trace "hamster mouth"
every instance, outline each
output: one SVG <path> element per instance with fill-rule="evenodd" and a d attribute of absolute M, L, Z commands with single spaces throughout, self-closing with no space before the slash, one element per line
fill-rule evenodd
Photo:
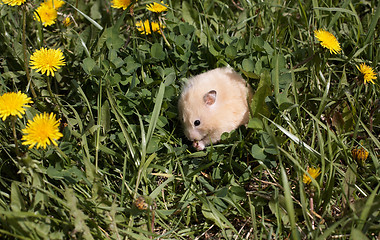
<path fill-rule="evenodd" d="M 205 145 L 203 141 L 201 140 L 197 141 L 199 140 L 194 140 L 192 145 L 197 151 L 201 151 L 201 150 L 205 149 Z"/>

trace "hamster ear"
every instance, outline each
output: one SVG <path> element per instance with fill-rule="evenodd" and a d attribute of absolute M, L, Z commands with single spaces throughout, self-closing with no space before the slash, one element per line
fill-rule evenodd
<path fill-rule="evenodd" d="M 212 90 L 210 91 L 204 95 L 203 99 L 206 105 L 212 105 L 214 104 L 216 100 L 216 96 L 217 92 L 214 90 Z"/>

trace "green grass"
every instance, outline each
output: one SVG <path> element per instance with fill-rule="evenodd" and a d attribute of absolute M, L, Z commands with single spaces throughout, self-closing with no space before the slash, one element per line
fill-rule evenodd
<path fill-rule="evenodd" d="M 21 6 L 0 5 L 0 93 L 21 91 L 31 97 L 34 102 L 22 118 L 17 118 L 16 127 L 19 155 L 13 139 L 12 120 L 0 121 L 0 239 L 350 239 L 380 239 L 380 178 L 379 143 L 380 129 L 379 98 L 380 42 L 379 33 L 380 3 L 376 1 L 221 1 L 207 0 L 165 1 L 170 8 L 164 14 L 152 14 L 144 7 L 152 1 L 137 1 L 132 11 L 111 8 L 110 1 L 69 1 L 59 9 L 58 21 L 47 28 L 33 18 L 33 12 L 41 2 L 28 1 Z M 251 108 L 252 117 L 249 124 L 223 136 L 223 141 L 196 153 L 184 135 L 177 116 L 177 100 L 183 83 L 193 75 L 228 64 L 241 74 L 256 91 Z M 33 116 L 43 112 L 54 112 L 61 120 L 60 130 L 64 136 L 58 141 L 58 148 L 36 149 L 21 145 L 22 130 Z M 64 53 L 66 64 L 50 79 L 30 68 L 29 59 L 32 53 L 41 47 L 60 48 Z M 331 54 L 318 43 L 313 32 L 321 28 L 333 33 L 342 47 L 341 54 Z M 164 22 L 163 34 L 142 35 L 135 27 L 136 22 L 145 19 Z M 375 84 L 363 84 L 357 66 L 364 62 L 376 72 Z M 302 183 L 308 167 L 319 167 L 322 174 L 309 184 Z M 361 147 L 370 153 L 365 162 L 354 159 L 351 152 L 354 147 Z M 76 21 L 67 27 L 62 22 L 68 14 Z"/>

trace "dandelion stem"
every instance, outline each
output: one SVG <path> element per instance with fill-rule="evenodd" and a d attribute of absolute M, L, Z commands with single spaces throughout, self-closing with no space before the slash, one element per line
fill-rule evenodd
<path fill-rule="evenodd" d="M 293 67 L 293 70 L 296 69 L 301 66 L 307 63 L 313 59 L 315 55 L 316 54 L 314 54 L 310 56 L 303 61 L 299 63 Z"/>
<path fill-rule="evenodd" d="M 78 9 L 78 6 L 79 0 L 76 0 L 75 3 L 75 8 Z M 78 17 L 77 16 L 77 12 L 79 11 L 75 11 L 74 14 L 74 18 Z"/>
<path fill-rule="evenodd" d="M 313 215 L 314 211 L 314 205 L 313 196 L 311 196 L 309 200 L 310 200 L 310 211 L 312 214 L 312 229 L 315 230 L 314 213 Z"/>
<path fill-rule="evenodd" d="M 160 32 L 166 44 L 169 48 L 169 49 L 173 49 L 172 48 L 170 44 L 166 38 L 164 34 L 163 30 L 161 26 L 162 26 L 162 21 L 160 15 L 159 17 L 159 21 L 160 25 L 159 23 Z"/>
<path fill-rule="evenodd" d="M 57 105 L 59 110 L 60 110 L 60 105 L 55 95 L 55 93 L 54 95 L 51 89 L 51 85 L 50 80 L 51 80 L 49 76 L 46 77 L 48 91 L 50 96 L 52 99 L 54 103 L 55 104 Z"/>
<path fill-rule="evenodd" d="M 98 112 L 98 125 L 101 126 L 102 116 L 102 82 L 103 78 L 101 78 L 99 84 L 99 92 L 97 104 Z M 96 143 L 95 162 L 95 171 L 97 174 L 98 168 L 99 151 L 100 143 L 100 133 L 101 129 L 99 128 L 98 127 L 96 134 L 96 140 L 95 138 Z"/>
<path fill-rule="evenodd" d="M 154 228 L 155 224 L 155 208 L 151 209 L 151 217 L 152 215 L 151 224 L 151 232 L 154 233 L 155 226 Z M 152 236 L 151 237 L 152 239 Z"/>
<path fill-rule="evenodd" d="M 17 117 L 16 116 L 12 116 L 11 119 L 12 125 L 13 135 L 15 146 L 16 155 L 19 156 L 20 156 L 20 154 L 18 146 L 17 136 L 16 132 L 15 123 L 17 119 Z"/>
<path fill-rule="evenodd" d="M 22 42 L 23 50 L 24 62 L 24 66 L 27 80 L 28 84 L 30 80 L 30 86 L 31 92 L 34 98 L 37 98 L 36 92 L 35 92 L 33 84 L 33 81 L 31 81 L 29 71 L 27 58 L 26 41 L 26 6 L 24 5 L 22 6 L 23 20 L 23 27 Z"/>
<path fill-rule="evenodd" d="M 69 163 L 69 161 L 70 161 L 68 157 L 58 146 L 54 145 L 57 151 L 61 156 L 62 157 L 64 158 L 67 163 Z"/>

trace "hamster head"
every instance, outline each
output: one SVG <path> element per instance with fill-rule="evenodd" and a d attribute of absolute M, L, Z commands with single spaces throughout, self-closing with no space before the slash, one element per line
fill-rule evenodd
<path fill-rule="evenodd" d="M 193 146 L 198 150 L 203 150 L 210 142 L 214 142 L 213 135 L 215 125 L 212 121 L 213 117 L 217 107 L 217 92 L 212 89 L 205 93 L 197 92 L 192 89 L 188 89 L 188 91 L 184 91 L 182 94 L 179 102 L 180 116 L 184 126 L 184 132 L 186 136 L 189 140 L 193 141 Z"/>
<path fill-rule="evenodd" d="M 235 129 L 241 125 L 247 124 L 249 120 L 249 110 L 247 98 L 250 101 L 252 95 L 250 87 L 246 83 L 244 79 L 230 68 L 217 68 L 198 75 L 193 77 L 185 84 L 178 102 L 179 114 L 181 120 L 182 120 L 186 137 L 193 142 L 193 146 L 198 150 L 202 150 L 211 143 L 216 143 L 220 140 L 221 136 L 224 132 L 229 132 Z"/>

